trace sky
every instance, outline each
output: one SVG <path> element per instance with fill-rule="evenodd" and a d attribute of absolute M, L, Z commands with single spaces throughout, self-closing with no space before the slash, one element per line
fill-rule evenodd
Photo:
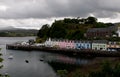
<path fill-rule="evenodd" d="M 93 16 L 97 18 L 99 22 L 106 22 L 104 23 L 111 22 L 113 23 L 120 22 L 120 0 L 0 0 L 0 28 L 6 27 L 10 26 L 18 28 L 35 29 L 40 29 L 43 24 L 50 24 L 50 25 L 56 20 L 62 19 L 66 17 L 74 17 L 87 18 L 89 16 Z"/>

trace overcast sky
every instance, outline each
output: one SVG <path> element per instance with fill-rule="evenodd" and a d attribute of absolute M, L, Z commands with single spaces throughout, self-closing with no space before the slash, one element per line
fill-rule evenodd
<path fill-rule="evenodd" d="M 120 0 L 0 0 L 0 28 L 8 26 L 19 27 L 19 28 L 38 29 L 44 24 L 50 24 L 56 19 L 60 19 L 66 17 L 83 17 L 94 16 L 98 18 L 98 21 L 107 22 L 120 22 Z"/>

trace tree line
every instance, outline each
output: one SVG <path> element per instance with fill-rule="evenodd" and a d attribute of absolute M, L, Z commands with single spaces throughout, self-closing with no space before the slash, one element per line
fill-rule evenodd
<path fill-rule="evenodd" d="M 62 20 L 56 20 L 53 22 L 51 26 L 47 24 L 43 25 L 39 31 L 38 30 L 37 36 L 42 39 L 45 39 L 49 37 L 54 38 L 61 39 L 59 38 L 65 39 L 76 40 L 85 39 L 84 34 L 89 28 L 102 28 L 107 27 L 113 25 L 112 23 L 106 23 L 108 24 L 100 22 L 99 21 L 98 23 L 97 18 L 93 17 L 83 18 L 76 17 L 78 18 L 65 18 Z"/>

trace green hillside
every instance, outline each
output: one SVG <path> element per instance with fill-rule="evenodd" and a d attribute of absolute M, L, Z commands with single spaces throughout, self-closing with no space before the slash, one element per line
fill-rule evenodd
<path fill-rule="evenodd" d="M 75 40 L 83 39 L 87 39 L 84 37 L 84 33 L 90 28 L 102 28 L 107 27 L 112 25 L 112 23 L 108 23 L 106 24 L 101 22 L 97 22 L 97 18 L 93 17 L 90 17 L 86 18 L 65 18 L 62 20 L 56 20 L 53 22 L 51 26 L 47 24 L 43 25 L 41 29 L 39 30 L 38 34 L 37 34 L 39 38 L 45 39 L 49 37 L 54 38 L 70 39 L 75 39 L 73 40 L 77 39 Z"/>
<path fill-rule="evenodd" d="M 0 37 L 18 37 L 31 36 L 36 36 L 38 31 L 39 30 L 35 30 L 29 29 L 31 30 L 27 29 L 29 30 L 23 29 L 16 29 L 12 30 L 0 30 Z"/>

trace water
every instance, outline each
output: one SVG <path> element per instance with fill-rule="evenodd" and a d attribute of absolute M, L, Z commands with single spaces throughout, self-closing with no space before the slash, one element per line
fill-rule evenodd
<path fill-rule="evenodd" d="M 46 52 L 32 51 L 31 52 L 29 51 L 11 50 L 6 50 L 5 46 L 6 44 L 10 44 L 18 41 L 27 41 L 29 39 L 35 39 L 35 37 L 0 37 L 0 48 L 2 48 L 2 50 L 0 51 L 3 55 L 2 57 L 4 60 L 2 64 L 5 66 L 0 70 L 0 73 L 4 74 L 7 73 L 11 76 L 9 77 L 57 77 L 56 73 L 55 72 L 50 65 L 46 62 L 45 61 L 52 61 L 67 63 L 74 64 L 87 64 L 88 62 L 88 60 L 77 58 L 78 59 L 71 57 L 69 57 L 64 55 L 49 53 Z M 9 59 L 9 58 L 12 54 L 13 58 L 14 59 Z M 40 59 L 43 59 L 44 57 L 45 62 Z M 28 63 L 26 63 L 26 60 L 28 60 Z"/>

